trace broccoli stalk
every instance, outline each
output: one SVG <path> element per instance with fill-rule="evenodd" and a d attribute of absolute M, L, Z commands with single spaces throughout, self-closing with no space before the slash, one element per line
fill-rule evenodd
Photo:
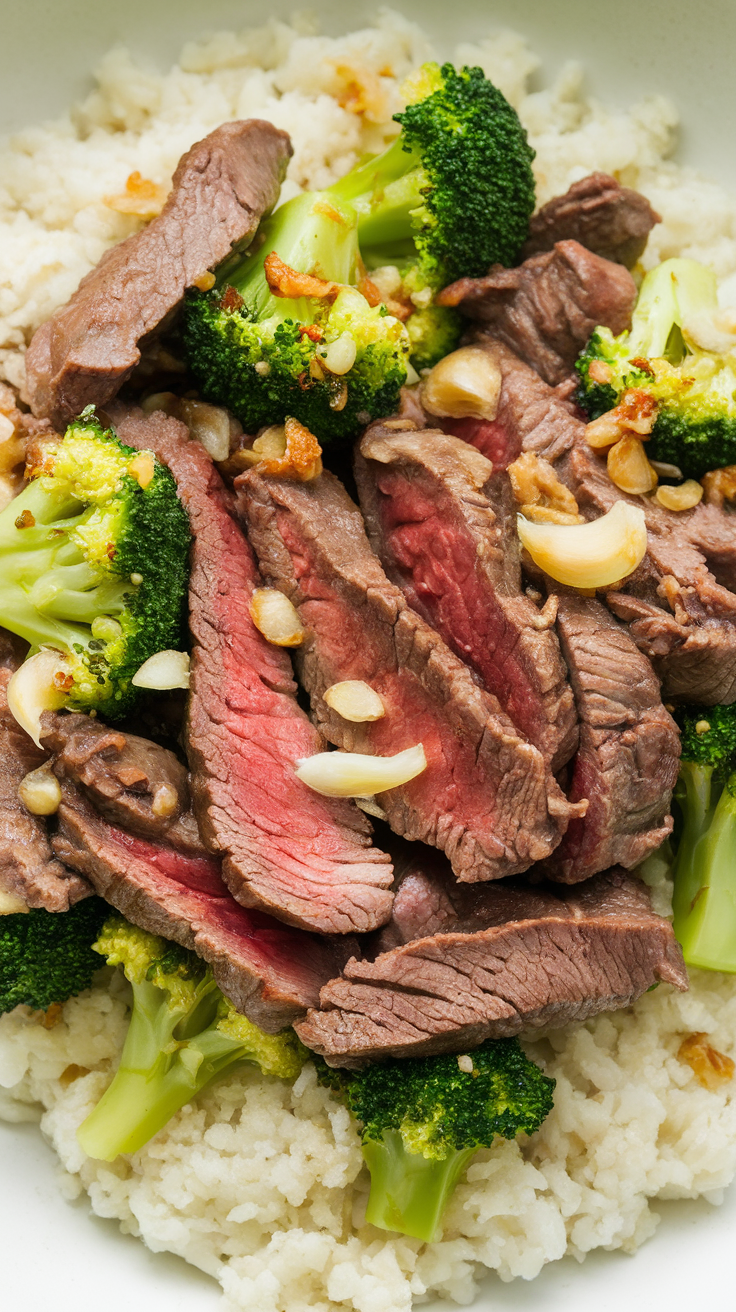
<path fill-rule="evenodd" d="M 637 389 L 652 397 L 658 407 L 647 451 L 650 458 L 676 465 L 686 477 L 700 478 L 704 473 L 736 461 L 736 373 L 728 357 L 700 347 L 695 339 L 714 336 L 713 316 L 717 311 L 716 281 L 712 272 L 692 259 L 669 259 L 646 275 L 641 287 L 630 330 L 615 338 L 608 328 L 597 327 L 576 365 L 580 380 L 576 399 L 591 418 L 597 418 L 616 406 L 627 389 Z"/>
<path fill-rule="evenodd" d="M 42 467 L 32 471 L 32 480 L 0 514 L 0 624 L 31 644 L 31 655 L 46 647 L 62 653 L 65 672 L 56 704 L 83 711 L 95 710 L 109 718 L 119 718 L 129 710 L 137 693 L 131 681 L 138 668 L 154 653 L 181 645 L 188 575 L 189 525 L 170 472 L 148 452 L 139 453 L 119 442 L 111 430 L 103 429 L 90 408 L 68 428 L 61 442 L 45 449 Z"/>
<path fill-rule="evenodd" d="M 363 1154 L 371 1176 L 371 1189 L 365 1220 L 380 1228 L 399 1232 L 430 1242 L 435 1238 L 448 1202 L 469 1161 L 480 1148 L 490 1147 L 498 1136 L 511 1140 L 520 1132 L 534 1133 L 551 1110 L 555 1083 L 525 1057 L 516 1039 L 489 1040 L 471 1053 L 472 1069 L 460 1069 L 457 1056 L 394 1059 L 353 1072 L 335 1071 L 318 1061 L 318 1078 L 344 1098 L 354 1117 L 362 1123 Z"/>
<path fill-rule="evenodd" d="M 194 954 L 129 924 L 115 915 L 107 920 L 94 947 L 111 965 L 121 965 L 133 988 L 132 1014 L 118 1069 L 105 1094 L 77 1132 L 80 1145 L 90 1157 L 111 1162 L 121 1153 L 134 1153 L 168 1123 L 172 1116 L 220 1074 L 245 1061 L 255 1062 L 264 1073 L 294 1080 L 304 1063 L 303 1050 L 291 1029 L 272 1037 L 234 1010 L 215 983 L 210 969 Z"/>
<path fill-rule="evenodd" d="M 736 973 L 736 769 L 736 707 L 687 707 L 677 712 L 682 731 L 682 761 L 675 797 L 680 811 L 681 827 L 674 862 L 674 928 L 687 965 L 732 973 Z"/>
<path fill-rule="evenodd" d="M 22 1003 L 36 1010 L 45 1010 L 54 1003 L 62 1003 L 90 986 L 94 974 L 101 964 L 92 947 L 109 908 L 101 898 L 91 897 L 80 902 L 65 913 L 53 913 L 40 909 L 0 916 L 0 1013 L 6 1013 Z"/>

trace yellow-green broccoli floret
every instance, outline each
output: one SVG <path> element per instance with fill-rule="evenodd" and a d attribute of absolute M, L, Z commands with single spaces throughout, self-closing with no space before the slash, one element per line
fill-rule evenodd
<path fill-rule="evenodd" d="M 131 678 L 151 654 L 182 645 L 188 573 L 189 523 L 170 472 L 149 452 L 139 453 L 119 442 L 113 431 L 102 427 L 91 408 L 70 425 L 59 445 L 45 447 L 43 465 L 17 497 L 0 514 L 0 624 L 31 644 L 31 654 L 44 647 L 59 650 L 65 658 L 64 695 L 68 709 L 97 712 L 110 719 L 126 714 L 136 695 Z"/>

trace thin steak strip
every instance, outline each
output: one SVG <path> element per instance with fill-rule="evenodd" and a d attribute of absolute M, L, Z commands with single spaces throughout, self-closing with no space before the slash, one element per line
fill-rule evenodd
<path fill-rule="evenodd" d="M 574 240 L 601 257 L 632 269 L 644 251 L 650 231 L 661 219 L 641 193 L 621 185 L 610 175 L 596 172 L 574 183 L 567 192 L 547 202 L 531 219 L 528 238 L 522 252 L 524 258 L 549 250 L 559 241 Z"/>
<path fill-rule="evenodd" d="M 431 624 L 453 651 L 476 671 L 489 691 L 493 692 L 512 721 L 540 751 L 554 773 L 567 763 L 577 747 L 577 724 L 574 702 L 554 628 L 522 591 L 520 555 L 508 475 L 494 474 L 491 462 L 461 440 L 433 430 L 394 431 L 390 422 L 371 426 L 361 443 L 354 470 L 369 538 L 392 581 L 401 587 L 410 606 Z M 505 513 L 497 514 L 494 507 L 505 500 Z"/>
<path fill-rule="evenodd" d="M 144 229 L 108 251 L 67 303 L 36 331 L 26 355 L 27 388 L 34 415 L 49 418 L 61 428 L 88 404 L 104 405 L 116 392 L 140 359 L 139 341 L 155 330 L 180 301 L 186 289 L 194 286 L 236 247 L 246 245 L 254 236 L 262 215 L 274 206 L 291 152 L 288 136 L 263 120 L 224 123 L 187 152 L 176 167 L 171 193 L 160 215 Z"/>
<path fill-rule="evenodd" d="M 53 841 L 55 852 L 68 866 L 83 873 L 100 895 L 134 924 L 194 951 L 211 965 L 217 984 L 239 1010 L 267 1031 L 274 1033 L 304 1014 L 307 1008 L 316 1004 L 320 987 L 348 957 L 350 939 L 330 940 L 289 928 L 261 912 L 245 909 L 234 900 L 222 881 L 219 861 L 211 855 L 184 855 L 169 846 L 129 834 L 99 816 L 68 779 L 62 785 L 62 802 L 58 814 L 59 829 Z"/>
<path fill-rule="evenodd" d="M 240 502 L 265 579 L 289 595 L 309 636 L 295 654 L 300 676 L 312 699 L 313 714 L 328 740 L 342 749 L 387 757 L 420 742 L 425 746 L 428 768 L 411 782 L 380 794 L 380 802 L 395 832 L 439 847 L 447 853 L 459 880 L 491 880 L 517 871 L 548 854 L 560 839 L 571 810 L 549 774 L 537 749 L 522 740 L 494 697 L 479 687 L 471 673 L 417 613 L 410 609 L 401 590 L 389 581 L 367 540 L 361 514 L 337 479 L 329 473 L 306 485 L 261 476 L 254 470 L 236 480 Z M 351 723 L 332 711 L 323 698 L 327 687 L 344 680 L 364 680 L 378 692 L 385 706 L 385 717 L 371 723 Z"/>
<path fill-rule="evenodd" d="M 369 821 L 351 801 L 321 797 L 301 783 L 294 772 L 297 761 L 321 750 L 323 742 L 297 703 L 289 656 L 263 638 L 250 618 L 249 603 L 260 582 L 250 546 L 230 512 L 232 501 L 203 446 L 189 439 L 184 425 L 160 413 L 148 418 L 131 413 L 116 426 L 122 440 L 137 448 L 151 448 L 170 467 L 189 515 L 194 539 L 190 588 L 190 627 L 194 641 L 186 735 L 194 808 L 206 846 L 224 857 L 223 877 L 239 903 L 266 910 L 287 923 L 324 933 L 366 932 L 385 922 L 390 913 L 392 869 L 388 857 L 371 845 Z"/>
<path fill-rule="evenodd" d="M 376 960 L 349 961 L 342 975 L 322 987 L 319 1010 L 313 1010 L 295 1026 L 302 1041 L 334 1066 L 355 1066 L 373 1058 L 468 1051 L 488 1037 L 503 1037 L 545 1026 L 558 1026 L 628 1005 L 659 980 L 686 990 L 687 976 L 670 923 L 652 912 L 645 887 L 619 870 L 610 870 L 569 891 L 514 880 L 471 888 L 456 885 L 447 871 L 419 860 L 405 877 L 396 896 L 392 921 L 378 937 Z"/>

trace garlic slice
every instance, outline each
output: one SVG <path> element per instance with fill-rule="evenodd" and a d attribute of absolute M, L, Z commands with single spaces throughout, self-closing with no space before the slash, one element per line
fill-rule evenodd
<path fill-rule="evenodd" d="M 406 783 L 424 771 L 428 765 L 422 743 L 389 757 L 374 756 L 337 751 L 320 753 L 297 762 L 296 771 L 297 777 L 316 792 L 333 797 L 366 797 Z"/>
<path fill-rule="evenodd" d="M 422 403 L 430 413 L 444 417 L 470 417 L 492 421 L 496 416 L 501 386 L 501 375 L 498 367 L 485 350 L 477 346 L 465 346 L 449 354 L 436 364 L 422 381 L 420 393 Z"/>
<path fill-rule="evenodd" d="M 62 797 L 59 781 L 47 764 L 42 766 L 26 774 L 18 787 L 18 795 L 25 808 L 33 815 L 45 816 L 55 814 L 58 810 Z"/>
<path fill-rule="evenodd" d="M 60 652 L 52 649 L 43 649 L 24 662 L 12 676 L 7 686 L 7 698 L 9 710 L 17 722 L 31 738 L 40 748 L 40 719 L 44 711 L 61 709 L 66 700 L 66 684 L 71 685 L 68 663 Z"/>
<path fill-rule="evenodd" d="M 179 403 L 178 412 L 181 419 L 187 426 L 192 437 L 203 445 L 214 461 L 225 461 L 228 457 L 230 449 L 230 419 L 227 411 L 220 407 L 194 400 L 184 400 Z"/>
<path fill-rule="evenodd" d="M 289 599 L 277 589 L 261 588 L 253 591 L 250 607 L 250 615 L 256 627 L 268 642 L 278 646 L 291 647 L 300 645 L 304 640 L 306 634 L 301 624 L 297 610 Z"/>
<path fill-rule="evenodd" d="M 328 706 L 344 719 L 356 723 L 375 721 L 385 716 L 385 707 L 381 698 L 370 685 L 361 680 L 347 680 L 331 685 L 324 693 L 324 700 Z"/>
<path fill-rule="evenodd" d="M 606 587 L 634 572 L 646 553 L 647 539 L 645 515 L 643 510 L 624 501 L 617 501 L 608 513 L 596 520 L 578 525 L 533 524 L 519 514 L 517 521 L 519 538 L 535 563 L 556 581 L 569 586 L 584 589 Z"/>
<path fill-rule="evenodd" d="M 156 653 L 143 663 L 130 680 L 134 686 L 154 690 L 165 690 L 189 687 L 190 661 L 188 653 L 175 650 L 165 650 Z"/>

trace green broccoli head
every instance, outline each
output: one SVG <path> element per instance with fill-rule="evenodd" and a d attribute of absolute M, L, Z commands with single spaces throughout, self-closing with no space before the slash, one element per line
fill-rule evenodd
<path fill-rule="evenodd" d="M 253 250 L 221 267 L 216 286 L 208 293 L 190 292 L 185 303 L 183 338 L 189 364 L 205 398 L 229 406 L 250 433 L 293 414 L 323 442 L 353 434 L 372 419 L 395 410 L 400 388 L 406 380 L 409 342 L 405 327 L 382 306 L 371 306 L 354 284 L 358 275 L 357 214 L 327 193 L 312 192 L 295 197 L 262 224 Z M 285 295 L 292 272 L 322 281 L 328 287 L 324 295 Z M 273 291 L 269 257 L 275 256 L 287 269 L 287 285 Z"/>
<path fill-rule="evenodd" d="M 682 737 L 682 756 L 675 796 L 677 819 L 674 864 L 673 926 L 687 965 L 736 974 L 736 904 L 733 875 L 736 864 L 736 705 L 711 707 L 686 705 L 675 710 Z"/>
<path fill-rule="evenodd" d="M 605 327 L 597 327 L 576 365 L 580 381 L 576 399 L 592 420 L 616 406 L 627 388 L 642 390 L 657 401 L 657 415 L 647 450 L 649 457 L 678 466 L 686 477 L 700 478 L 706 472 L 736 462 L 736 373 L 729 358 L 698 347 L 690 333 L 702 334 L 702 325 L 717 309 L 716 282 L 712 272 L 691 259 L 670 259 L 645 276 L 633 316 L 631 330 L 616 337 Z"/>
<path fill-rule="evenodd" d="M 110 909 L 101 898 L 84 899 L 65 913 L 53 913 L 40 909 L 0 917 L 0 1014 L 23 1004 L 37 1010 L 45 1010 L 54 1003 L 62 1003 L 90 986 L 93 975 L 102 965 L 92 946 Z"/>
<path fill-rule="evenodd" d="M 135 1152 L 170 1121 L 172 1116 L 219 1075 L 243 1062 L 255 1062 L 265 1074 L 292 1080 L 299 1074 L 306 1054 L 292 1030 L 270 1036 L 237 1012 L 216 985 L 210 968 L 193 953 L 130 924 L 121 917 L 112 915 L 105 923 L 94 948 L 109 964 L 121 966 L 134 991 L 131 1019 L 118 1070 L 103 1097 L 80 1128 L 77 1136 L 84 1151 L 91 1157 L 110 1162 L 121 1153 Z"/>
<path fill-rule="evenodd" d="M 430 304 L 427 308 L 418 308 L 409 317 L 405 325 L 408 333 L 410 345 L 410 360 L 413 367 L 417 372 L 431 368 L 441 359 L 456 349 L 459 345 L 463 328 L 461 319 L 457 311 L 451 308 Z"/>
<path fill-rule="evenodd" d="M 148 452 L 139 453 L 119 442 L 112 430 L 103 428 L 91 408 L 70 425 L 60 443 L 45 449 L 43 467 L 32 472 L 32 480 L 0 514 L 0 624 L 31 644 L 31 655 L 46 647 L 63 655 L 63 673 L 57 680 L 58 702 L 75 710 L 93 710 L 113 719 L 127 713 L 137 693 L 130 680 L 145 660 L 158 651 L 180 646 L 183 638 L 190 538 L 188 519 L 169 471 Z"/>
<path fill-rule="evenodd" d="M 537 1130 L 552 1108 L 554 1083 L 524 1056 L 517 1039 L 488 1040 L 470 1054 L 471 1069 L 461 1069 L 457 1056 L 395 1059 L 354 1072 L 334 1071 L 317 1062 L 319 1080 L 342 1095 L 352 1114 L 362 1123 L 363 1152 L 371 1175 L 371 1192 L 365 1219 L 382 1229 L 395 1230 L 430 1242 L 435 1237 L 442 1215 L 462 1172 L 478 1148 L 490 1147 L 498 1136 L 509 1140 L 522 1132 L 529 1134 Z"/>

